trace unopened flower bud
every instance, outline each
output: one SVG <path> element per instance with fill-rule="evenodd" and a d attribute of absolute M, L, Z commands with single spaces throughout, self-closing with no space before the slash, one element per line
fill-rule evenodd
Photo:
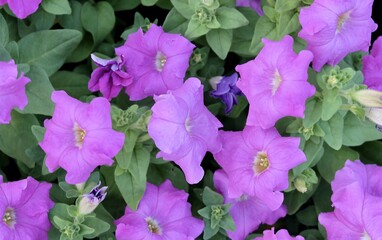
<path fill-rule="evenodd" d="M 298 179 L 297 177 L 294 181 L 294 185 L 297 190 L 302 193 L 304 193 L 308 190 L 306 184 L 306 183 L 303 178 L 298 177 Z"/>
<path fill-rule="evenodd" d="M 382 108 L 382 92 L 374 90 L 368 89 L 363 89 L 365 90 L 360 90 L 355 92 L 352 94 L 352 98 L 363 105 L 367 107 L 377 107 Z"/>
<path fill-rule="evenodd" d="M 382 108 L 365 108 L 365 113 L 367 118 L 369 118 L 369 120 L 377 124 L 378 125 L 382 125 Z"/>
<path fill-rule="evenodd" d="M 211 86 L 214 90 L 217 90 L 217 86 L 223 78 L 222 76 L 216 76 L 211 78 L 210 78 L 209 82 Z"/>
<path fill-rule="evenodd" d="M 92 213 L 96 208 L 105 198 L 107 194 L 106 191 L 108 187 L 106 186 L 103 187 L 99 189 L 100 184 L 102 183 L 100 181 L 90 192 L 89 194 L 84 194 L 82 199 L 80 200 L 78 209 L 80 214 L 85 215 Z"/>

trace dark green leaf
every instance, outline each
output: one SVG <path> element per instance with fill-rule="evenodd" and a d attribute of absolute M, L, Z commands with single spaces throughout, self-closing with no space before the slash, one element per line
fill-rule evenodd
<path fill-rule="evenodd" d="M 216 29 L 209 31 L 206 36 L 207 41 L 212 50 L 222 59 L 225 59 L 228 53 L 232 43 L 233 35 L 233 30 L 229 29 L 228 30 L 224 29 Z"/>

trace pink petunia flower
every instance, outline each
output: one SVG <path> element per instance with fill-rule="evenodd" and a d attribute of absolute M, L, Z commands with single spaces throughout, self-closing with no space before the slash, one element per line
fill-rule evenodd
<path fill-rule="evenodd" d="M 367 51 L 371 40 L 371 33 L 378 29 L 371 16 L 373 0 L 315 0 L 310 7 L 302 8 L 299 17 L 302 29 L 297 36 L 307 41 L 307 49 L 314 54 L 313 67 L 316 71 L 320 71 L 323 65 L 327 63 L 333 66 L 337 64 L 347 55 L 352 52 L 359 51 Z"/>
<path fill-rule="evenodd" d="M 207 151 L 215 153 L 221 149 L 221 144 L 218 140 L 218 128 L 223 126 L 218 119 L 208 111 L 203 102 L 203 86 L 197 78 L 191 78 L 186 81 L 182 87 L 178 89 L 159 96 L 154 97 L 155 103 L 152 109 L 153 114 L 148 125 L 148 133 L 154 141 L 157 147 L 161 150 L 156 157 L 163 157 L 164 160 L 170 160 L 175 162 L 182 169 L 185 174 L 187 182 L 191 184 L 199 182 L 203 177 L 204 173 L 203 169 L 200 165 Z"/>
<path fill-rule="evenodd" d="M 382 37 L 379 37 L 374 43 L 371 52 L 371 54 L 363 57 L 362 62 L 363 60 L 363 66 L 362 71 L 364 75 L 365 78 L 364 83 L 365 84 L 371 89 L 382 91 Z"/>
<path fill-rule="evenodd" d="M 340 239 L 348 239 L 381 240 L 382 218 L 382 184 L 381 186 L 382 167 L 372 164 L 365 165 L 358 160 L 354 162 L 349 160 L 345 164 L 344 168 L 337 172 L 331 185 L 333 192 L 331 199 L 334 207 L 334 212 L 319 214 L 319 221 L 326 229 L 329 240 Z"/>
<path fill-rule="evenodd" d="M 281 118 L 287 116 L 304 117 L 305 103 L 306 99 L 314 95 L 316 88 L 307 82 L 308 76 L 308 67 L 313 57 L 309 51 L 302 51 L 297 55 L 293 50 L 293 38 L 287 35 L 282 40 L 277 42 L 263 39 L 264 47 L 256 58 L 244 64 L 237 66 L 236 69 L 240 74 L 241 79 L 238 81 L 237 85 L 242 91 L 247 98 L 250 104 L 249 114 L 247 120 L 247 125 L 254 126 L 260 126 L 265 129 L 272 127 Z"/>
<path fill-rule="evenodd" d="M 48 232 L 51 226 L 48 217 L 48 212 L 54 206 L 54 202 L 50 199 L 49 195 L 51 184 L 44 182 L 40 183 L 31 177 L 26 179 L 13 182 L 3 183 L 1 175 L 0 177 L 0 216 L 2 220 L 0 223 L 0 240 L 11 240 L 31 239 L 48 240 Z"/>
<path fill-rule="evenodd" d="M 4 5 L 8 3 L 8 5 L 11 10 L 15 15 L 18 19 L 23 19 L 27 17 L 37 11 L 39 4 L 43 1 L 41 0 L 0 0 L 0 6 Z"/>
<path fill-rule="evenodd" d="M 202 233 L 204 226 L 203 221 L 192 216 L 191 211 L 191 204 L 187 202 L 188 194 L 182 190 L 176 190 L 168 179 L 158 187 L 147 182 L 146 191 L 136 211 L 132 211 L 127 205 L 125 215 L 114 222 L 117 226 L 116 235 L 117 240 L 148 240 L 183 239 L 188 240 L 195 239 Z"/>
<path fill-rule="evenodd" d="M 124 56 L 118 56 L 114 59 L 106 60 L 98 57 L 93 54 L 92 53 L 91 57 L 93 61 L 98 67 L 92 72 L 90 80 L 88 84 L 89 90 L 93 92 L 100 91 L 106 99 L 110 100 L 118 95 L 122 88 L 126 87 L 131 84 L 133 80 L 131 76 L 124 70 L 125 66 L 125 61 Z"/>
<path fill-rule="evenodd" d="M 249 7 L 255 10 L 258 14 L 260 16 L 264 15 L 264 13 L 261 7 L 261 0 L 237 0 L 236 2 L 236 6 L 241 7 Z"/>
<path fill-rule="evenodd" d="M 301 236 L 291 237 L 288 232 L 288 231 L 283 229 L 279 230 L 275 235 L 274 230 L 274 228 L 270 229 L 272 230 L 265 230 L 263 233 L 263 237 L 257 237 L 253 239 L 256 240 L 303 240 L 305 239 Z"/>
<path fill-rule="evenodd" d="M 111 166 L 113 162 L 112 158 L 122 149 L 124 142 L 124 134 L 117 132 L 112 129 L 112 122 L 110 114 L 110 103 L 104 98 L 95 98 L 89 104 L 81 102 L 69 96 L 63 91 L 56 91 L 52 93 L 52 101 L 56 104 L 52 119 L 50 120 L 45 120 L 44 124 L 46 131 L 44 138 L 40 145 L 47 155 L 46 160 L 46 165 L 49 171 L 54 172 L 59 166 L 68 171 L 65 180 L 70 184 L 78 184 L 86 181 L 91 173 L 97 166 L 106 165 Z"/>
<path fill-rule="evenodd" d="M 282 204 L 284 197 L 282 191 L 288 188 L 288 171 L 306 160 L 304 153 L 299 148 L 300 138 L 294 137 L 281 137 L 275 128 L 264 130 L 259 127 L 246 126 L 243 131 L 237 132 L 230 132 L 220 131 L 219 135 L 223 144 L 222 150 L 213 156 L 227 174 L 229 179 L 228 194 L 228 198 L 239 198 L 243 195 L 254 196 L 258 197 L 271 210 L 277 210 Z"/>
<path fill-rule="evenodd" d="M 281 207 L 274 211 L 270 210 L 263 201 L 258 198 L 254 196 L 249 196 L 244 194 L 239 198 L 228 198 L 228 187 L 229 183 L 227 174 L 223 170 L 219 170 L 214 173 L 214 184 L 218 192 L 220 192 L 224 197 L 224 203 L 226 204 L 230 203 L 232 205 L 230 209 L 230 213 L 234 221 L 237 229 L 233 232 L 227 231 L 229 238 L 233 240 L 241 240 L 246 238 L 248 234 L 254 231 L 258 228 L 261 223 L 266 223 L 270 225 L 274 224 L 280 217 L 285 217 L 287 210 L 285 206 L 281 206 Z"/>
<path fill-rule="evenodd" d="M 126 93 L 130 96 L 130 100 L 140 100 L 150 96 L 162 94 L 167 92 L 167 90 L 174 90 L 182 86 L 184 77 L 189 64 L 189 59 L 195 46 L 188 40 L 178 34 L 165 33 L 161 27 L 152 24 L 146 34 L 140 29 L 135 33 L 129 35 L 127 40 L 124 45 L 116 49 L 117 55 L 124 55 L 126 59 L 126 70 L 134 78 L 132 84 L 126 87 Z"/>
<path fill-rule="evenodd" d="M 12 60 L 8 62 L 0 62 L 0 109 L 0 124 L 6 124 L 10 123 L 11 119 L 11 112 L 13 108 L 18 107 L 21 111 L 28 104 L 28 100 L 26 94 L 25 85 L 30 82 L 30 79 L 26 77 L 21 73 L 18 79 L 18 73 L 17 66 L 13 60 Z"/>

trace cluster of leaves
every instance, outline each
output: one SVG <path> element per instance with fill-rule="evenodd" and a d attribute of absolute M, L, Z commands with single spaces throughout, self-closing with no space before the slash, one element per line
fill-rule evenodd
<path fill-rule="evenodd" d="M 89 60 L 90 53 L 96 52 L 102 55 L 113 57 L 115 47 L 119 45 L 141 26 L 145 31 L 152 23 L 163 23 L 164 31 L 183 34 L 197 46 L 191 57 L 187 77 L 194 76 L 202 80 L 206 94 L 205 104 L 224 124 L 225 130 L 242 130 L 246 122 L 248 101 L 243 97 L 239 97 L 239 103 L 229 115 L 225 115 L 223 106 L 218 100 L 208 97 L 209 85 L 207 80 L 212 77 L 234 72 L 234 64 L 244 62 L 256 56 L 262 47 L 262 37 L 278 40 L 287 34 L 296 36 L 301 27 L 298 18 L 300 8 L 311 4 L 313 0 L 263 0 L 264 16 L 259 16 L 252 8 L 236 8 L 234 0 L 118 0 L 103 1 L 81 0 L 44 0 L 39 10 L 25 20 L 17 20 L 7 7 L 0 9 L 0 61 L 15 60 L 20 71 L 33 81 L 27 85 L 28 106 L 22 111 L 13 111 L 11 125 L 0 125 L 0 172 L 12 180 L 32 176 L 41 181 L 53 182 L 51 197 L 56 203 L 50 214 L 50 220 L 54 226 L 50 233 L 50 239 L 114 239 L 113 233 L 115 229 L 113 219 L 120 217 L 126 204 L 132 209 L 136 209 L 144 193 L 147 181 L 158 185 L 169 178 L 174 186 L 189 192 L 194 215 L 203 218 L 205 223 L 204 239 L 226 239 L 225 231 L 236 229 L 229 212 L 230 204 L 224 204 L 222 196 L 213 190 L 212 172 L 219 167 L 210 155 L 205 156 L 203 167 L 207 170 L 204 180 L 196 186 L 188 185 L 181 170 L 174 164 L 155 157 L 157 151 L 147 132 L 147 125 L 151 115 L 152 98 L 132 103 L 123 92 L 112 103 L 112 116 L 114 129 L 125 134 L 126 140 L 122 150 L 116 157 L 114 166 L 97 169 L 83 187 L 65 184 L 63 169 L 50 174 L 44 164 L 44 153 L 38 145 L 44 134 L 43 121 L 52 115 L 54 106 L 50 98 L 53 90 L 65 90 L 68 94 L 85 102 L 93 98 L 87 87 L 90 75 L 94 67 Z M 281 134 L 301 137 L 301 146 L 308 160 L 290 172 L 290 188 L 286 191 L 285 200 L 289 215 L 286 220 L 280 220 L 277 225 L 288 229 L 291 234 L 300 234 L 310 239 L 324 239 L 325 231 L 317 222 L 318 213 L 332 210 L 330 184 L 337 170 L 342 168 L 347 159 L 360 159 L 365 162 L 382 164 L 381 142 L 375 140 L 382 139 L 382 134 L 375 129 L 375 125 L 366 119 L 363 108 L 351 98 L 353 92 L 364 88 L 360 66 L 361 52 L 349 56 L 337 66 L 324 68 L 320 73 L 309 71 L 309 81 L 316 86 L 317 94 L 306 102 L 305 119 L 285 118 L 278 122 L 277 127 Z M 82 215 L 78 213 L 78 203 L 82 195 L 89 192 L 100 180 L 108 187 L 108 197 L 92 214 Z M 157 20 L 145 18 L 152 9 L 165 12 L 166 16 L 156 16 Z M 295 50 L 302 50 L 306 45 L 296 37 Z M 142 14 L 135 12 L 138 7 Z"/>

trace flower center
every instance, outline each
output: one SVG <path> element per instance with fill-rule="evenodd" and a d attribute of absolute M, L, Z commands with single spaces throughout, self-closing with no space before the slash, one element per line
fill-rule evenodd
<path fill-rule="evenodd" d="M 344 25 L 350 17 L 350 11 L 349 11 L 347 12 L 346 12 L 342 14 L 338 17 L 338 20 L 336 30 L 337 33 L 340 32 Z"/>
<path fill-rule="evenodd" d="M 254 160 L 253 165 L 253 170 L 256 175 L 258 175 L 260 174 L 269 168 L 269 164 L 270 165 L 268 157 L 266 153 L 262 151 L 263 152 L 258 152 Z"/>
<path fill-rule="evenodd" d="M 3 221 L 8 227 L 13 228 L 13 226 L 14 226 L 16 222 L 16 218 L 14 210 L 11 208 L 7 208 L 5 213 L 3 217 Z"/>
<path fill-rule="evenodd" d="M 185 124 L 185 128 L 187 132 L 190 132 L 192 127 L 191 124 L 190 117 L 187 117 L 184 126 Z"/>
<path fill-rule="evenodd" d="M 163 69 L 166 63 L 167 59 L 165 55 L 163 53 L 159 52 L 158 52 L 156 56 L 155 62 L 156 70 L 160 72 L 162 72 Z"/>
<path fill-rule="evenodd" d="M 368 233 L 366 232 L 364 232 L 363 237 L 362 235 L 360 240 L 372 240 Z"/>
<path fill-rule="evenodd" d="M 235 200 L 238 202 L 240 202 L 248 200 L 249 196 L 245 194 L 243 194 L 238 198 Z"/>
<path fill-rule="evenodd" d="M 161 235 L 162 231 L 157 221 L 150 217 L 147 217 L 146 220 L 148 226 L 148 230 L 152 233 L 156 234 Z"/>
<path fill-rule="evenodd" d="M 275 73 L 274 73 L 271 85 L 272 87 L 272 95 L 274 95 L 280 86 L 280 85 L 282 81 L 281 75 L 280 74 L 278 70 L 276 69 Z"/>
<path fill-rule="evenodd" d="M 77 123 L 75 123 L 73 129 L 75 136 L 75 145 L 80 148 L 81 148 L 86 135 L 86 131 L 80 127 Z"/>

